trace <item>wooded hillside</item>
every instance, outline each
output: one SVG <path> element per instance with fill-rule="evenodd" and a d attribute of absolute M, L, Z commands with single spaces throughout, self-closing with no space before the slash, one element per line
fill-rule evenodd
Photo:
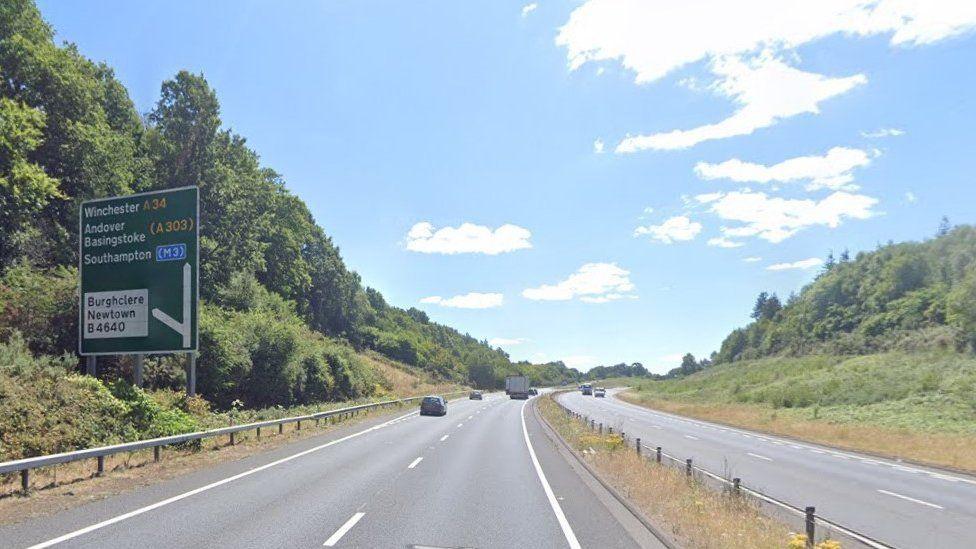
<path fill-rule="evenodd" d="M 577 375 L 559 363 L 542 367 L 526 364 L 513 365 L 506 353 L 455 329 L 432 322 L 421 310 L 395 308 L 344 264 L 339 248 L 316 222 L 304 202 L 288 191 L 282 176 L 263 164 L 244 138 L 223 125 L 217 94 L 202 75 L 182 71 L 161 84 L 159 99 L 149 113 L 139 113 L 109 66 L 86 59 L 74 45 L 55 46 L 52 31 L 30 0 L 13 0 L 0 3 L 0 333 L 1 340 L 18 331 L 34 354 L 55 355 L 75 352 L 77 328 L 77 232 L 79 203 L 86 199 L 191 185 L 200 186 L 201 300 L 199 390 L 220 407 L 239 399 L 248 406 L 286 405 L 371 395 L 380 380 L 352 351 L 370 349 L 448 380 L 496 388 L 506 374 L 522 369 L 540 383 L 554 383 Z M 151 387 L 180 387 L 183 373 L 173 358 L 155 357 L 146 364 Z M 101 375 L 109 379 L 126 375 L 126 361 L 107 359 L 100 362 Z M 323 192 L 351 181 L 322 181 Z"/>
<path fill-rule="evenodd" d="M 920 350 L 946 348 L 971 351 L 976 343 L 976 228 L 969 226 L 950 228 L 946 222 L 935 238 L 922 242 L 890 243 L 870 252 L 861 252 L 851 259 L 845 251 L 838 259 L 829 256 L 822 271 L 814 281 L 782 303 L 776 295 L 760 294 L 751 316 L 756 320 L 745 327 L 734 330 L 723 342 L 715 358 L 717 363 L 776 355 L 839 354 L 865 354 L 889 350 Z"/>

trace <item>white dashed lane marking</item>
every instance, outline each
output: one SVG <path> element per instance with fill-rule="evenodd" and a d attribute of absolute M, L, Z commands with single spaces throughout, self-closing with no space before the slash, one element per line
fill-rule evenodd
<path fill-rule="evenodd" d="M 939 505 L 921 500 L 886 490 L 879 489 L 878 492 L 884 494 L 905 500 L 922 505 L 942 510 L 944 507 Z"/>

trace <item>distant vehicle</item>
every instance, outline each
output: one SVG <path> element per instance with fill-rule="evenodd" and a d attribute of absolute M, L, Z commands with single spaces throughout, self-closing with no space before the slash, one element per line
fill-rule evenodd
<path fill-rule="evenodd" d="M 605 397 L 606 389 L 602 387 L 599 387 L 595 389 L 594 394 L 595 397 Z"/>
<path fill-rule="evenodd" d="M 483 400 L 483 395 L 481 391 L 471 391 L 469 395 L 469 400 Z"/>
<path fill-rule="evenodd" d="M 420 415 L 434 415 L 443 416 L 447 414 L 447 402 L 442 396 L 424 396 L 420 406 Z"/>
<path fill-rule="evenodd" d="M 530 396 L 534 396 L 538 395 L 538 390 L 535 388 L 530 388 L 528 393 L 529 393 Z"/>
<path fill-rule="evenodd" d="M 529 396 L 530 387 L 529 380 L 526 376 L 521 375 L 506 376 L 506 392 L 510 397 L 512 399 L 527 399 Z"/>
<path fill-rule="evenodd" d="M 589 384 L 583 384 L 581 387 L 581 391 L 582 395 L 591 395 L 593 394 L 593 390 L 591 385 Z"/>

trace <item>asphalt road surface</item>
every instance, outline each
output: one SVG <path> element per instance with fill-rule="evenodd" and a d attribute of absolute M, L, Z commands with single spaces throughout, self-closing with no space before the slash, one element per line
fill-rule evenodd
<path fill-rule="evenodd" d="M 420 417 L 415 413 L 349 426 L 241 460 L 226 463 L 43 518 L 0 527 L 0 547 L 232 547 L 236 549 L 275 547 L 530 547 L 534 548 L 658 546 L 655 539 L 634 527 L 635 519 L 610 503 L 545 434 L 530 404 L 491 394 L 483 401 L 462 400 L 450 403 L 446 417 Z"/>
<path fill-rule="evenodd" d="M 744 485 L 799 507 L 815 506 L 819 515 L 894 546 L 904 548 L 976 547 L 976 478 L 786 439 L 654 411 L 615 399 L 616 390 L 610 390 L 605 398 L 582 396 L 578 390 L 561 395 L 558 399 L 567 407 L 634 437 L 640 437 L 647 447 L 661 446 L 664 452 L 680 458 L 692 458 L 695 464 L 727 478 L 740 477 Z"/>

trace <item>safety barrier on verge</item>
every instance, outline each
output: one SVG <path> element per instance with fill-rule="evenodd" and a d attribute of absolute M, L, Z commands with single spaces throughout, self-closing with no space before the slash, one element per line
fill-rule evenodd
<path fill-rule="evenodd" d="M 814 547 L 816 524 L 821 524 L 874 549 L 896 549 L 895 547 L 816 514 L 815 506 L 801 508 L 743 485 L 740 478 L 728 479 L 698 466 L 694 465 L 692 459 L 681 459 L 664 452 L 661 446 L 652 447 L 643 443 L 639 437 L 634 440 L 634 448 L 639 455 L 645 455 L 645 450 L 652 452 L 651 456 L 659 464 L 674 464 L 684 469 L 685 473 L 690 477 L 696 472 L 709 478 L 727 487 L 736 495 L 746 495 L 804 518 L 807 542 L 807 547 Z M 594 420 L 565 406 L 554 397 L 553 402 L 560 406 L 567 415 L 582 422 L 592 430 L 599 431 L 602 435 L 604 428 L 603 423 L 598 423 Z M 628 440 L 625 433 L 619 433 L 625 443 Z M 608 426 L 608 434 L 613 434 L 613 428 Z"/>
<path fill-rule="evenodd" d="M 24 494 L 30 493 L 30 471 L 38 468 L 89 459 L 97 459 L 97 475 L 104 474 L 104 458 L 115 454 L 154 448 L 154 461 L 161 461 L 161 447 L 187 442 L 228 435 L 231 446 L 236 444 L 235 434 L 245 431 L 255 430 L 257 437 L 261 438 L 261 428 L 278 426 L 279 434 L 283 433 L 284 425 L 290 423 L 296 423 L 296 430 L 301 430 L 302 421 L 316 421 L 316 425 L 321 419 L 351 417 L 365 411 L 406 404 L 422 399 L 422 395 L 408 398 L 370 403 L 311 414 L 231 426 L 209 430 L 157 438 L 55 454 L 20 459 L 0 463 L 0 474 L 19 472 L 21 476 L 21 487 Z M 468 391 L 457 391 L 450 393 L 445 393 L 444 396 L 464 394 Z"/>

